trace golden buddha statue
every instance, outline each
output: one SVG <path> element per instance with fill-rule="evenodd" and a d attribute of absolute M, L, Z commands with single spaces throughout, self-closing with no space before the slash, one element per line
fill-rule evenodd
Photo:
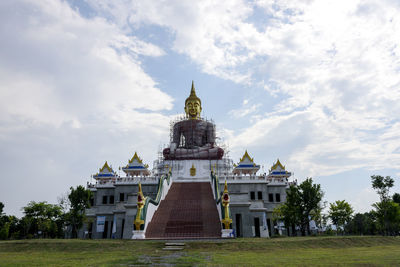
<path fill-rule="evenodd" d="M 222 148 L 215 146 L 215 125 L 200 118 L 201 109 L 201 100 L 197 97 L 194 86 L 193 81 L 190 96 L 185 101 L 185 108 L 184 108 L 187 118 L 174 124 L 172 141 L 169 148 L 163 150 L 164 159 L 169 160 L 198 159 L 208 159 L 212 160 L 217 159 L 221 159 L 224 153 Z"/>

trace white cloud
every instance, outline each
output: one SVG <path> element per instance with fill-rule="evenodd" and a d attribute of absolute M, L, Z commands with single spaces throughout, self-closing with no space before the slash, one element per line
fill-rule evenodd
<path fill-rule="evenodd" d="M 286 158 L 304 171 L 318 172 L 321 176 L 363 166 L 372 169 L 399 165 L 400 159 L 394 152 L 398 148 L 394 140 L 381 140 L 393 126 L 393 121 L 399 120 L 400 106 L 396 104 L 400 99 L 400 54 L 399 50 L 400 6 L 393 2 L 367 1 L 278 1 L 272 0 L 249 2 L 237 0 L 222 4 L 210 1 L 188 4 L 177 0 L 167 5 L 157 1 L 136 2 L 124 1 L 126 9 L 110 8 L 115 2 L 98 8 L 104 12 L 109 9 L 113 17 L 124 17 L 124 26 L 158 25 L 174 33 L 173 50 L 188 56 L 207 73 L 243 84 L 260 84 L 274 96 L 284 96 L 263 116 L 257 115 L 252 126 L 232 138 L 231 143 L 236 147 L 266 145 L 271 140 L 301 139 L 303 143 L 296 143 L 294 149 L 287 148 Z M 259 107 L 243 107 L 231 110 L 230 114 L 237 118 L 253 114 Z M 292 118 L 305 121 L 300 124 Z M 285 146 L 289 143 L 278 142 Z"/>
<path fill-rule="evenodd" d="M 288 96 L 274 106 L 274 112 L 270 112 L 243 132 L 233 137 L 238 146 L 256 147 L 262 145 L 266 148 L 274 147 L 271 143 L 278 139 L 283 148 L 287 149 L 286 155 L 289 163 L 305 175 L 328 175 L 361 167 L 374 170 L 399 166 L 400 160 L 396 138 L 397 121 L 399 120 L 400 80 L 399 34 L 395 34 L 400 31 L 399 6 L 393 2 L 361 1 L 304 1 L 300 4 L 289 1 L 261 1 L 256 4 L 264 8 L 266 13 L 272 19 L 265 25 L 266 30 L 256 35 L 262 35 L 261 42 L 246 47 L 260 56 L 266 55 L 266 59 L 259 75 L 265 74 L 265 87 L 273 93 Z M 291 138 L 301 138 L 302 142 L 294 144 L 286 141 Z M 289 125 L 284 130 L 281 125 Z"/>
<path fill-rule="evenodd" d="M 90 5 L 106 17 L 111 17 L 119 23 L 122 28 L 132 27 L 136 28 L 146 24 L 164 27 L 169 30 L 175 35 L 172 48 L 176 51 L 190 57 L 195 63 L 199 64 L 204 72 L 237 82 L 244 83 L 250 82 L 251 71 L 239 71 L 235 69 L 256 55 L 247 48 L 253 46 L 253 42 L 257 42 L 261 36 L 252 24 L 242 22 L 252 13 L 252 8 L 239 0 L 226 2 L 204 1 L 195 2 L 171 1 L 167 4 L 159 1 L 105 1 L 89 0 Z"/>
<path fill-rule="evenodd" d="M 241 107 L 237 109 L 234 109 L 229 112 L 230 115 L 236 118 L 240 118 L 245 117 L 258 111 L 261 106 L 260 102 L 256 104 L 250 103 L 248 99 L 245 99 L 243 102 Z"/>
<path fill-rule="evenodd" d="M 143 71 L 138 56 L 160 56 L 164 53 L 159 47 L 125 35 L 114 25 L 100 18 L 86 19 L 71 9 L 65 2 L 53 1 L 14 1 L 2 3 L 2 25 L 0 33 L 5 41 L 1 45 L 0 75 L 2 82 L 0 86 L 1 116 L 4 121 L 13 116 L 18 116 L 35 121 L 59 125 L 65 121 L 74 121 L 76 126 L 95 116 L 99 118 L 112 117 L 123 112 L 134 116 L 133 109 L 143 108 L 154 111 L 172 108 L 172 98 L 158 89 L 156 84 L 150 76 Z"/>
<path fill-rule="evenodd" d="M 2 39 L 0 46 L 0 140 L 8 142 L 13 133 L 30 132 L 45 125 L 49 127 L 94 134 L 98 131 L 101 141 L 124 135 L 124 146 L 136 146 L 144 150 L 155 147 L 154 141 L 167 137 L 168 129 L 163 125 L 171 118 L 159 113 L 172 108 L 173 99 L 159 89 L 157 83 L 142 69 L 142 56 L 161 57 L 170 49 L 185 56 L 198 66 L 202 72 L 242 84 L 244 91 L 250 87 L 257 87 L 270 93 L 275 98 L 271 106 L 261 102 L 253 106 L 245 93 L 242 107 L 230 108 L 233 118 L 253 117 L 252 124 L 246 129 L 233 128 L 220 130 L 238 156 L 247 148 L 251 148 L 269 162 L 279 156 L 301 176 L 328 175 L 357 168 L 382 169 L 400 166 L 399 128 L 400 98 L 400 6 L 393 1 L 292 1 L 262 0 L 249 2 L 238 0 L 221 3 L 213 1 L 188 2 L 178 1 L 110 1 L 86 0 L 96 11 L 86 18 L 62 1 L 3 1 L 0 5 L 0 32 Z M 154 44 L 137 36 L 136 31 L 150 26 L 160 27 L 170 39 Z M 107 145 L 98 156 L 106 157 Z M 107 155 L 118 154 L 115 147 Z"/>
<path fill-rule="evenodd" d="M 136 150 L 151 165 L 159 143 L 154 141 L 168 136 L 168 125 L 169 117 L 160 113 L 171 108 L 173 99 L 159 89 L 157 83 L 142 68 L 141 58 L 145 56 L 159 57 L 165 53 L 161 48 L 124 32 L 113 23 L 99 17 L 85 18 L 75 11 L 65 1 L 1 1 L 0 6 L 0 78 L 0 142 L 4 178 L 0 187 L 1 201 L 5 203 L 7 213 L 20 215 L 19 209 L 31 200 L 55 203 L 58 196 L 72 186 L 86 182 L 91 174 L 107 159 L 116 168 L 125 163 Z"/>

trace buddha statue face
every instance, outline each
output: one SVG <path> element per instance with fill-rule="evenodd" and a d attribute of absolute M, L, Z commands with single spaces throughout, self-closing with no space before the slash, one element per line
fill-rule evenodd
<path fill-rule="evenodd" d="M 202 110 L 200 101 L 195 99 L 191 99 L 187 101 L 185 105 L 185 111 L 187 115 L 188 115 L 190 119 L 195 119 L 200 117 L 201 110 Z"/>
<path fill-rule="evenodd" d="M 194 84 L 192 81 L 192 86 L 190 94 L 188 98 L 186 99 L 185 104 L 185 109 L 184 107 L 187 116 L 191 119 L 195 119 L 200 118 L 201 108 L 201 102 L 200 98 L 197 97 L 194 86 Z"/>

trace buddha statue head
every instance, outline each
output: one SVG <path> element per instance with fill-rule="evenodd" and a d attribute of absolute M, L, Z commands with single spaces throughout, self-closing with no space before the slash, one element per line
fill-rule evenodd
<path fill-rule="evenodd" d="M 190 96 L 185 100 L 185 112 L 187 116 L 191 119 L 196 119 L 200 118 L 200 114 L 202 109 L 201 106 L 201 102 L 200 98 L 197 97 L 195 90 L 193 81 L 192 80 L 192 84 Z"/>

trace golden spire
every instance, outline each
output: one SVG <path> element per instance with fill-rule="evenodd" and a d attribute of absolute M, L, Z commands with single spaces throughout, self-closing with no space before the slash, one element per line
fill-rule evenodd
<path fill-rule="evenodd" d="M 200 98 L 198 98 L 196 94 L 194 85 L 194 81 L 192 81 L 192 85 L 191 90 L 189 97 L 185 100 L 185 106 L 189 100 L 196 101 L 194 100 L 198 100 L 200 103 L 201 106 L 201 102 Z"/>

